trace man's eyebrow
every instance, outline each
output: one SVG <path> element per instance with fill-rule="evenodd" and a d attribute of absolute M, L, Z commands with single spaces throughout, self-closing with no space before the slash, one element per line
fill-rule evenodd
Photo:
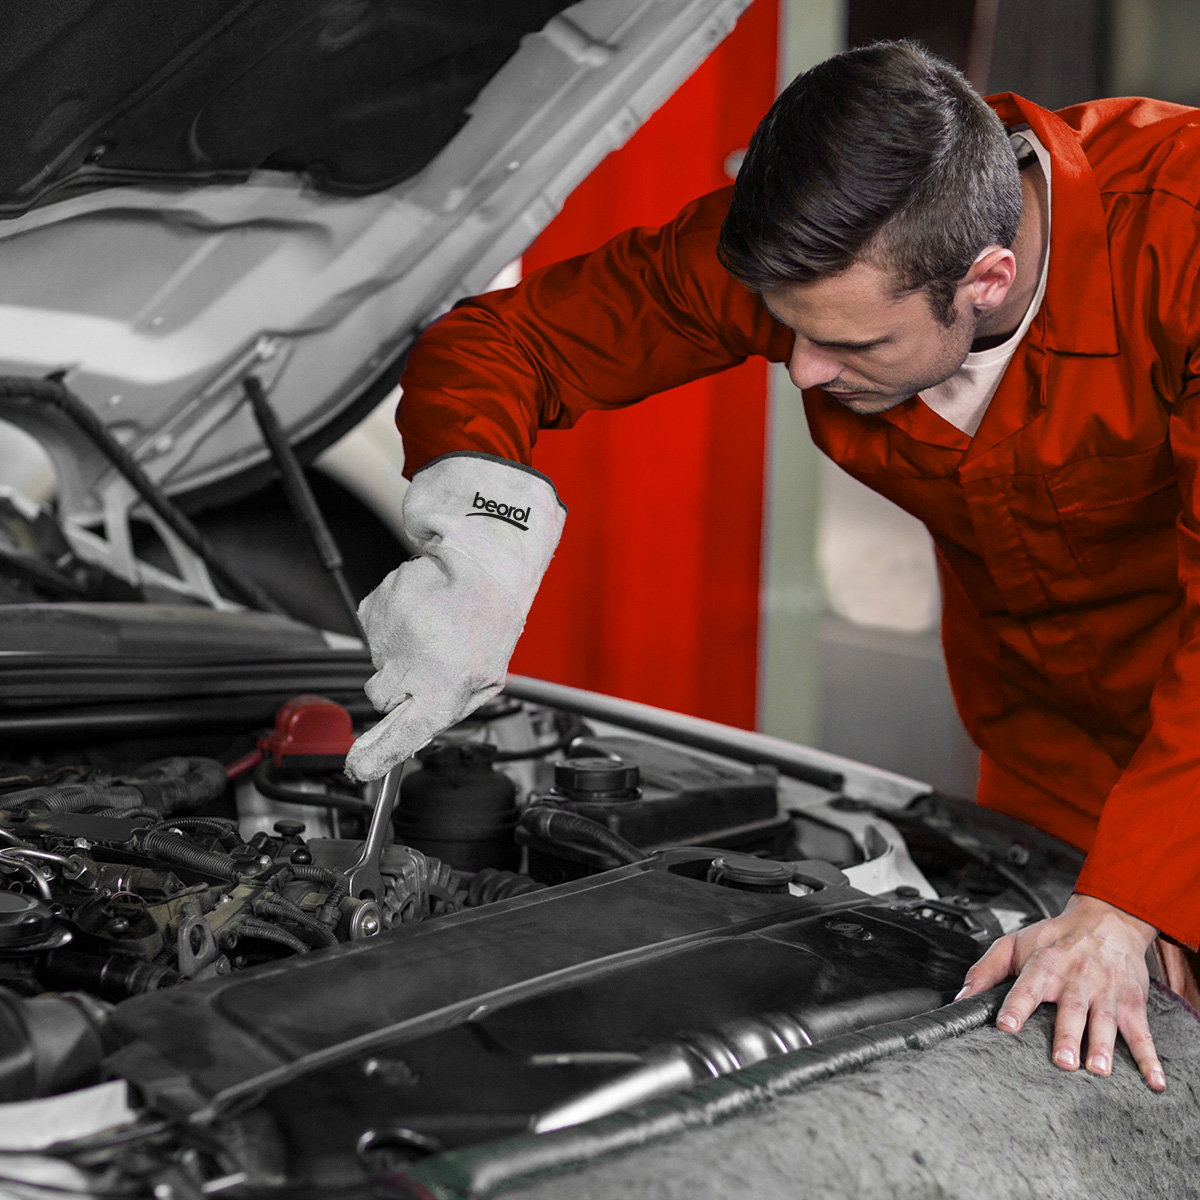
<path fill-rule="evenodd" d="M 891 340 L 891 335 L 887 334 L 879 337 L 863 339 L 831 340 L 824 340 L 816 338 L 806 338 L 809 342 L 822 348 L 853 350 L 863 350 L 887 343 Z M 762 303 L 772 318 L 779 324 L 788 328 L 792 328 L 774 312 L 763 297 Z"/>
<path fill-rule="evenodd" d="M 860 350 L 872 348 L 890 341 L 890 335 L 885 335 L 880 337 L 861 340 L 823 340 L 815 338 L 808 339 L 812 344 L 824 348 L 829 348 L 855 350 Z"/>

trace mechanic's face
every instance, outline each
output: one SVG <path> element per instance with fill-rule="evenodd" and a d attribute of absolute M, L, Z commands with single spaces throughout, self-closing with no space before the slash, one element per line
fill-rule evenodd
<path fill-rule="evenodd" d="M 894 298 L 888 273 L 862 261 L 836 276 L 765 290 L 761 295 L 775 318 L 792 329 L 796 336 L 788 374 L 798 388 L 820 387 L 854 413 L 877 414 L 897 406 L 915 394 L 945 380 L 963 364 L 975 334 L 977 313 L 961 287 L 955 301 L 955 323 L 947 328 L 934 317 L 924 291 Z"/>

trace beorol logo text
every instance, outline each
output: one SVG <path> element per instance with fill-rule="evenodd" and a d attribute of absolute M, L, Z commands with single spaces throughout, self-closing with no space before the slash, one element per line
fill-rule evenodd
<path fill-rule="evenodd" d="M 530 507 L 519 508 L 484 498 L 480 493 L 476 491 L 471 510 L 466 516 L 486 516 L 503 521 L 523 530 L 527 530 L 530 511 Z"/>

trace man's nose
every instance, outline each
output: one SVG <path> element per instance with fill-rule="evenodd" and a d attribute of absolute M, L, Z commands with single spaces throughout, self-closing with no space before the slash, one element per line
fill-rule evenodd
<path fill-rule="evenodd" d="M 789 362 L 789 376 L 796 387 L 801 389 L 829 384 L 838 377 L 842 369 L 841 362 L 831 354 L 797 338 Z"/>

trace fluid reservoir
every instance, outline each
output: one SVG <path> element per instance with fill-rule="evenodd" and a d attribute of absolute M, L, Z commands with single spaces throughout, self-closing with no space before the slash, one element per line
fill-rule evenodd
<path fill-rule="evenodd" d="M 514 783 L 494 766 L 497 750 L 489 745 L 471 742 L 451 742 L 432 746 L 417 755 L 421 766 L 403 779 L 394 821 L 397 840 L 464 871 L 477 871 L 487 867 L 511 870 L 518 866 L 519 850 L 513 837 L 517 819 Z"/>

